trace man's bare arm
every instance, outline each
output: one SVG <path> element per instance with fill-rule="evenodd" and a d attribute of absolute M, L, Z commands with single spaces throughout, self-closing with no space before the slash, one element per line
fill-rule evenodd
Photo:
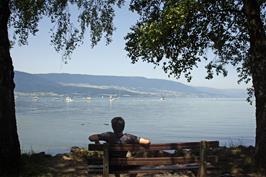
<path fill-rule="evenodd" d="M 141 137 L 140 139 L 139 137 L 139 144 L 143 144 L 146 145 L 151 143 L 149 139 L 146 139 Z"/>
<path fill-rule="evenodd" d="M 96 143 L 99 143 L 99 139 L 100 141 L 99 136 L 98 134 L 94 134 L 89 136 L 89 140 Z"/>

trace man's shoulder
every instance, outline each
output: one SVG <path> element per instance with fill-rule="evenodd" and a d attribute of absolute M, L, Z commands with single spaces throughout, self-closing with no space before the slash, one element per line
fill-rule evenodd
<path fill-rule="evenodd" d="M 112 132 L 105 132 L 101 133 L 101 135 L 114 135 L 114 133 Z"/>
<path fill-rule="evenodd" d="M 136 137 L 137 136 L 129 133 L 124 133 L 123 136 L 127 136 L 132 137 L 132 136 Z"/>
<path fill-rule="evenodd" d="M 132 134 L 126 133 L 124 134 L 123 135 L 120 139 L 121 143 L 133 144 L 137 144 L 138 142 L 138 137 Z"/>
<path fill-rule="evenodd" d="M 114 133 L 112 132 L 104 132 L 100 134 L 99 135 L 103 138 L 113 136 L 114 136 Z"/>

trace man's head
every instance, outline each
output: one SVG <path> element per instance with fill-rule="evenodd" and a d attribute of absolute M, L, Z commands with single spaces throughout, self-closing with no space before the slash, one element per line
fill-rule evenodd
<path fill-rule="evenodd" d="M 125 125 L 125 122 L 123 118 L 121 117 L 115 117 L 111 120 L 112 126 L 114 133 L 122 133 L 124 129 Z"/>

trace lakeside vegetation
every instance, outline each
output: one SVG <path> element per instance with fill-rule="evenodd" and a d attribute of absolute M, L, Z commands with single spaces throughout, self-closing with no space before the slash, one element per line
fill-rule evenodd
<path fill-rule="evenodd" d="M 80 177 L 87 176 L 87 157 L 92 156 L 102 156 L 94 152 L 89 151 L 83 148 L 76 147 L 72 147 L 69 153 L 62 154 L 58 154 L 54 156 L 42 152 L 40 153 L 30 153 L 22 154 L 21 169 L 21 177 L 53 177 L 57 176 L 64 177 L 73 177 L 71 176 Z M 218 155 L 219 160 L 217 166 L 218 167 L 214 172 L 212 176 L 217 177 L 217 175 L 227 177 L 263 177 L 255 172 L 254 154 L 255 148 L 252 146 L 247 147 L 243 146 L 233 146 L 231 147 L 221 147 L 210 152 L 211 154 Z M 161 176 L 190 177 L 194 177 L 194 173 L 188 171 L 174 174 L 153 175 L 156 176 Z M 141 176 L 153 176 L 151 175 L 138 175 Z"/>

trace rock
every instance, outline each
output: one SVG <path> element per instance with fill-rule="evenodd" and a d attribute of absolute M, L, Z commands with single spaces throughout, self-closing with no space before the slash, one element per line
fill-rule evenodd
<path fill-rule="evenodd" d="M 65 160 L 74 160 L 72 158 L 64 155 L 63 157 L 62 155 L 62 159 Z"/>

